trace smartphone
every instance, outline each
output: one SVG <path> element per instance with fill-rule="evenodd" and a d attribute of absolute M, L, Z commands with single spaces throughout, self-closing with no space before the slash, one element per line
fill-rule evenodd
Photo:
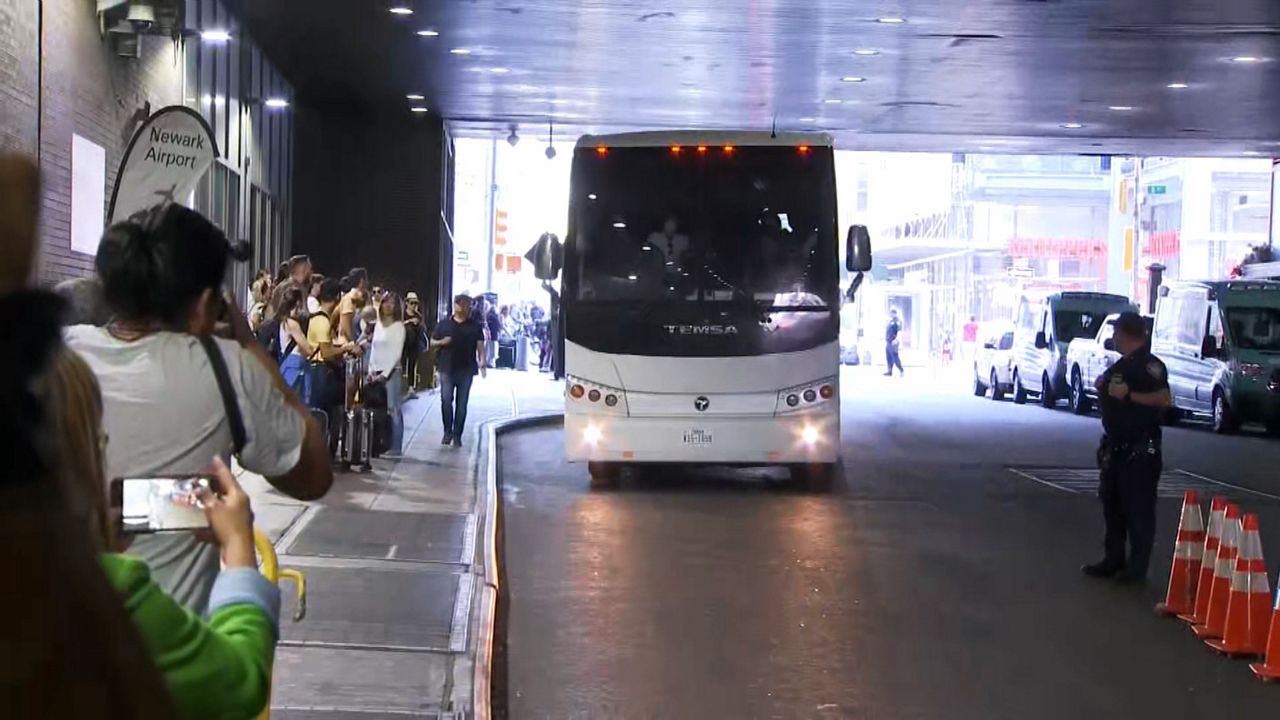
<path fill-rule="evenodd" d="M 112 509 L 119 511 L 119 531 L 129 534 L 186 531 L 209 527 L 207 518 L 202 508 L 192 501 L 192 495 L 198 487 L 210 490 L 216 494 L 221 493 L 216 478 L 209 475 L 177 475 L 162 477 L 134 478 L 117 478 L 112 481 L 110 491 Z"/>

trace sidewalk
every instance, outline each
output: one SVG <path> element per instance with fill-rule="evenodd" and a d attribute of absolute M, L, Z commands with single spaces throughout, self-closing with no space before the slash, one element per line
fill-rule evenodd
<path fill-rule="evenodd" d="M 491 421 L 558 411 L 562 408 L 562 386 L 547 375 L 496 371 L 474 385 L 463 449 L 440 446 L 439 396 L 426 392 L 405 404 L 405 451 L 402 460 L 375 460 L 372 473 L 339 473 L 329 494 L 319 502 L 303 503 L 279 494 L 258 476 L 243 472 L 241 479 L 253 500 L 256 524 L 274 540 L 282 567 L 298 568 L 307 576 L 307 617 L 297 624 L 290 621 L 297 597 L 291 585 L 283 587 L 282 637 L 276 655 L 271 717 L 280 720 L 360 720 L 389 717 L 463 718 L 470 710 L 474 652 L 469 636 L 484 571 L 476 562 L 477 520 L 477 474 L 482 426 Z"/>

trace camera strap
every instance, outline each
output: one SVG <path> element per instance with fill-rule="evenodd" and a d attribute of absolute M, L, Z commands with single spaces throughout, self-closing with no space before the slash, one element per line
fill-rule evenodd
<path fill-rule="evenodd" d="M 215 377 L 227 417 L 235 454 L 239 455 L 247 443 L 247 434 L 225 360 L 213 338 L 201 335 L 198 339 L 208 358 Z"/>

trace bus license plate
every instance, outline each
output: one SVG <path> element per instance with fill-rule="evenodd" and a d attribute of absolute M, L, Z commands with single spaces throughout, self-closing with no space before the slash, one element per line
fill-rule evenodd
<path fill-rule="evenodd" d="M 713 433 L 709 430 L 696 428 L 685 432 L 683 436 L 683 441 L 685 445 L 700 446 L 708 446 L 713 444 Z"/>

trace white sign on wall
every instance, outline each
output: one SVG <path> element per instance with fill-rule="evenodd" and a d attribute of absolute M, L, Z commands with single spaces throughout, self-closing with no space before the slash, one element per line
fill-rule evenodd
<path fill-rule="evenodd" d="M 73 251 L 92 255 L 96 253 L 104 229 L 105 193 L 105 149 L 82 136 L 72 134 L 71 154 L 71 223 L 70 246 Z"/>

